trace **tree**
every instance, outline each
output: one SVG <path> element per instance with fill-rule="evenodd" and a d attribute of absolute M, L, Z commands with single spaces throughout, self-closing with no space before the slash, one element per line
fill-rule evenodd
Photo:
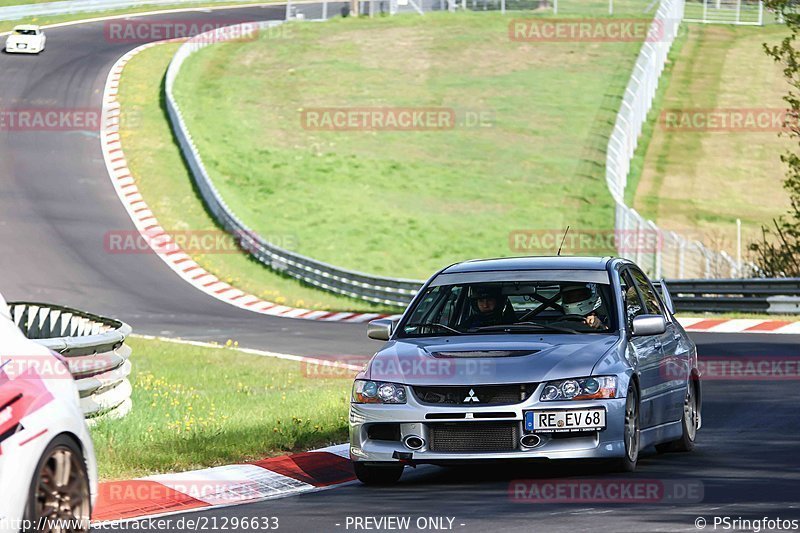
<path fill-rule="evenodd" d="M 787 112 L 785 135 L 793 139 L 798 139 L 797 150 L 783 153 L 780 159 L 788 167 L 784 187 L 789 194 L 791 206 L 789 212 L 783 216 L 773 220 L 771 226 L 762 226 L 762 239 L 750 245 L 750 250 L 755 253 L 757 263 L 767 276 L 800 276 L 800 119 L 800 50 L 797 45 L 800 32 L 800 3 L 796 0 L 764 0 L 765 7 L 774 12 L 783 19 L 790 32 L 778 45 L 763 44 L 765 52 L 783 67 L 783 72 L 790 88 L 784 99 L 789 105 Z"/>

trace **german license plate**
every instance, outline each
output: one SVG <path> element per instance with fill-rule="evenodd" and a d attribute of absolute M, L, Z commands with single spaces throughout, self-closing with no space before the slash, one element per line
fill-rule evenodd
<path fill-rule="evenodd" d="M 526 411 L 524 415 L 525 432 L 549 433 L 564 432 L 598 431 L 606 428 L 606 410 L 601 408 L 588 408 L 590 409 L 558 410 Z"/>

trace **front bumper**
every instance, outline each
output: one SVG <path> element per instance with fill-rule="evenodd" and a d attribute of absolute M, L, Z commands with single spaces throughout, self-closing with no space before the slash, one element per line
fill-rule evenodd
<path fill-rule="evenodd" d="M 623 457 L 625 453 L 623 437 L 625 398 L 581 401 L 539 402 L 537 393 L 523 403 L 512 405 L 491 405 L 479 407 L 468 407 L 460 405 L 436 406 L 419 404 L 413 394 L 408 394 L 408 403 L 403 405 L 367 404 L 350 404 L 350 456 L 353 461 L 370 462 L 405 462 L 413 464 L 440 464 L 486 460 L 549 459 L 606 459 Z M 434 424 L 481 424 L 503 424 L 512 427 L 516 424 L 516 435 L 524 436 L 523 412 L 531 410 L 598 408 L 606 409 L 606 428 L 601 431 L 573 434 L 538 434 L 542 441 L 534 447 L 526 448 L 517 443 L 516 448 L 493 451 L 439 451 L 430 449 L 430 434 Z M 373 424 L 399 424 L 399 438 L 370 438 L 370 428 Z M 418 450 L 410 450 L 403 442 L 405 438 L 412 435 L 421 437 L 426 444 Z M 463 414 L 469 418 L 437 418 L 446 414 Z M 499 417 L 492 416 L 501 413 L 507 416 Z M 493 418 L 484 418 L 488 413 Z M 434 420 L 425 417 L 438 417 Z"/>

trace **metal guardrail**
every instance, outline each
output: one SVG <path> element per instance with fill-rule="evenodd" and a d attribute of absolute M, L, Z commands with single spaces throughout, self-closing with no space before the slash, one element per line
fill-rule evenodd
<path fill-rule="evenodd" d="M 632 160 L 644 125 L 653 104 L 661 75 L 666 65 L 668 55 L 684 17 L 685 0 L 662 0 L 652 23 L 649 35 L 657 36 L 643 43 L 628 84 L 606 150 L 606 182 L 615 203 L 615 232 L 621 235 L 637 235 L 636 242 L 657 241 L 658 245 L 655 251 L 646 250 L 644 246 L 636 246 L 630 251 L 620 249 L 620 255 L 632 260 L 656 278 L 666 277 L 681 278 L 701 277 L 706 278 L 729 277 L 758 274 L 752 264 L 739 266 L 727 253 L 710 249 L 701 242 L 658 227 L 654 222 L 643 217 L 634 209 L 625 204 L 625 193 Z"/>
<path fill-rule="evenodd" d="M 201 3 L 235 3 L 239 0 L 145 0 L 141 1 L 127 0 L 78 0 L 74 1 L 64 1 L 0 7 L 0 20 L 19 20 L 33 17 L 75 14 L 106 11 L 146 6 L 173 5 L 185 4 L 189 5 Z"/>
<path fill-rule="evenodd" d="M 265 30 L 282 23 L 281 21 L 258 22 L 217 29 L 197 35 L 182 45 L 173 58 L 166 73 L 165 88 L 165 97 L 168 114 L 175 136 L 195 182 L 208 209 L 219 224 L 238 239 L 240 246 L 269 268 L 326 291 L 371 302 L 405 307 L 424 282 L 417 280 L 376 276 L 331 265 L 284 249 L 269 242 L 245 225 L 226 204 L 210 178 L 186 124 L 173 93 L 174 84 L 183 63 L 190 55 L 211 44 L 239 38 L 256 27 L 258 31 Z"/>
<path fill-rule="evenodd" d="M 754 278 L 750 279 L 715 279 L 665 280 L 677 311 L 690 312 L 747 312 L 777 314 L 800 314 L 800 278 L 773 278 L 767 279 Z"/>
<path fill-rule="evenodd" d="M 61 306 L 34 302 L 9 302 L 8 307 L 14 322 L 28 338 L 64 356 L 75 379 L 79 390 L 81 409 L 87 419 L 96 420 L 102 417 L 120 418 L 126 415 L 132 407 L 131 396 L 132 388 L 128 378 L 131 371 L 130 354 L 132 349 L 123 343 L 132 330 L 127 323 Z"/>

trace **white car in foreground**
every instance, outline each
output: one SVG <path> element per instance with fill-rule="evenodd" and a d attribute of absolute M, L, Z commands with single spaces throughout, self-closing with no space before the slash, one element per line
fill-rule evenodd
<path fill-rule="evenodd" d="M 45 50 L 46 36 L 39 26 L 33 25 L 19 25 L 12 30 L 6 41 L 5 51 L 8 53 L 21 53 L 38 54 Z"/>
<path fill-rule="evenodd" d="M 57 354 L 25 337 L 12 321 L 5 301 L 0 295 L 0 484 L 2 495 L 0 499 L 0 533 L 16 533 L 22 531 L 88 531 L 89 520 L 97 485 L 96 463 L 92 441 L 79 404 L 78 390 L 63 360 Z"/>

